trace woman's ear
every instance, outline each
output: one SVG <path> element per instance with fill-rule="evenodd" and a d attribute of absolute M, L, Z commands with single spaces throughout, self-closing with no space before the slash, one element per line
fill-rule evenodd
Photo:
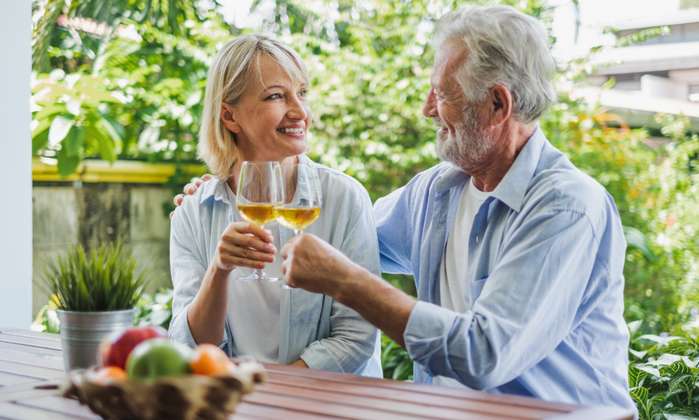
<path fill-rule="evenodd" d="M 232 106 L 223 102 L 221 109 L 220 119 L 224 126 L 230 131 L 234 133 L 240 133 L 241 129 L 240 125 L 236 121 L 234 116 L 235 114 Z"/>
<path fill-rule="evenodd" d="M 490 89 L 491 109 L 491 118 L 490 125 L 499 125 L 506 121 L 511 117 L 513 105 L 513 99 L 511 93 L 508 88 L 501 84 L 497 84 Z"/>

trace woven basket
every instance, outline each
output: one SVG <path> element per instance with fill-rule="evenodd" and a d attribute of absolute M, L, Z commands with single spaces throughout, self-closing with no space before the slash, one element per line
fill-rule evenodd
<path fill-rule="evenodd" d="M 253 391 L 255 384 L 266 381 L 266 373 L 262 365 L 253 361 L 245 360 L 236 362 L 237 368 L 228 376 L 212 376 L 190 375 L 166 377 L 155 380 L 130 380 L 101 383 L 91 380 L 91 369 L 72 371 L 69 376 L 69 382 L 64 391 L 64 396 L 77 399 L 97 414 L 107 419 L 225 419 L 235 412 L 236 405 L 240 402 L 242 396 Z"/>

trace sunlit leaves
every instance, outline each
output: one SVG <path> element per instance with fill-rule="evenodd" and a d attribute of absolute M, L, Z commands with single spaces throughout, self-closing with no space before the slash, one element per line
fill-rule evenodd
<path fill-rule="evenodd" d="M 677 419 L 684 415 L 690 418 L 699 417 L 699 337 L 684 334 L 680 336 L 667 336 L 645 335 L 639 336 L 632 339 L 632 353 L 640 357 L 632 359 L 629 368 L 629 382 L 631 395 L 637 405 L 641 419 L 669 418 L 673 414 Z"/>

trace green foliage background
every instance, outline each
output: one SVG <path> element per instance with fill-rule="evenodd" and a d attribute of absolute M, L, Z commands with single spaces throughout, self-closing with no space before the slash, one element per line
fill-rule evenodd
<path fill-rule="evenodd" d="M 61 174 L 71 174 L 82 159 L 99 156 L 105 159 L 141 159 L 179 163 L 195 160 L 196 138 L 208 60 L 223 42 L 249 30 L 226 24 L 212 3 L 183 1 L 157 2 L 133 0 L 113 0 L 110 8 L 100 8 L 97 0 L 74 2 L 50 0 L 35 3 L 33 126 L 33 151 L 38 155 L 57 158 Z M 352 175 L 364 184 L 374 199 L 404 184 L 418 172 L 436 163 L 433 123 L 421 115 L 422 100 L 428 89 L 432 54 L 428 39 L 436 18 L 465 2 L 434 0 L 356 2 L 347 0 L 310 3 L 294 0 L 277 0 L 273 12 L 261 26 L 298 50 L 308 65 L 312 80 L 309 97 L 313 118 L 310 157 Z M 699 295 L 699 191 L 697 169 L 699 138 L 688 130 L 686 120 L 659 115 L 660 130 L 629 129 L 620 118 L 597 106 L 571 98 L 570 82 L 581 76 L 582 61 L 559 69 L 560 101 L 543 116 L 541 125 L 548 138 L 578 166 L 605 186 L 617 202 L 629 245 L 625 264 L 627 321 L 633 321 L 638 334 L 672 334 L 696 336 Z M 385 341 L 384 363 L 387 377 L 406 378 L 412 373 L 404 351 Z M 55 24 L 61 14 L 71 17 L 86 17 L 102 23 L 102 31 L 87 31 Z M 550 23 L 551 13 L 539 0 L 502 1 Z M 408 291 L 414 291 L 410 278 L 390 277 L 391 281 Z M 670 140 L 661 142 L 649 140 L 659 134 Z"/>

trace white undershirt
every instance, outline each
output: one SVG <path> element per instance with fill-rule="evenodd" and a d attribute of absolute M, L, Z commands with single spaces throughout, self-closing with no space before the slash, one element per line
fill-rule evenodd
<path fill-rule="evenodd" d="M 468 246 L 470 232 L 476 215 L 480 207 L 490 194 L 479 190 L 474 184 L 471 177 L 471 182 L 467 184 L 462 192 L 452 228 L 448 233 L 446 249 L 442 259 L 440 270 L 440 306 L 461 313 L 466 313 L 466 296 L 468 261 Z M 433 384 L 455 387 L 465 387 L 456 380 L 441 376 L 433 377 Z"/>

